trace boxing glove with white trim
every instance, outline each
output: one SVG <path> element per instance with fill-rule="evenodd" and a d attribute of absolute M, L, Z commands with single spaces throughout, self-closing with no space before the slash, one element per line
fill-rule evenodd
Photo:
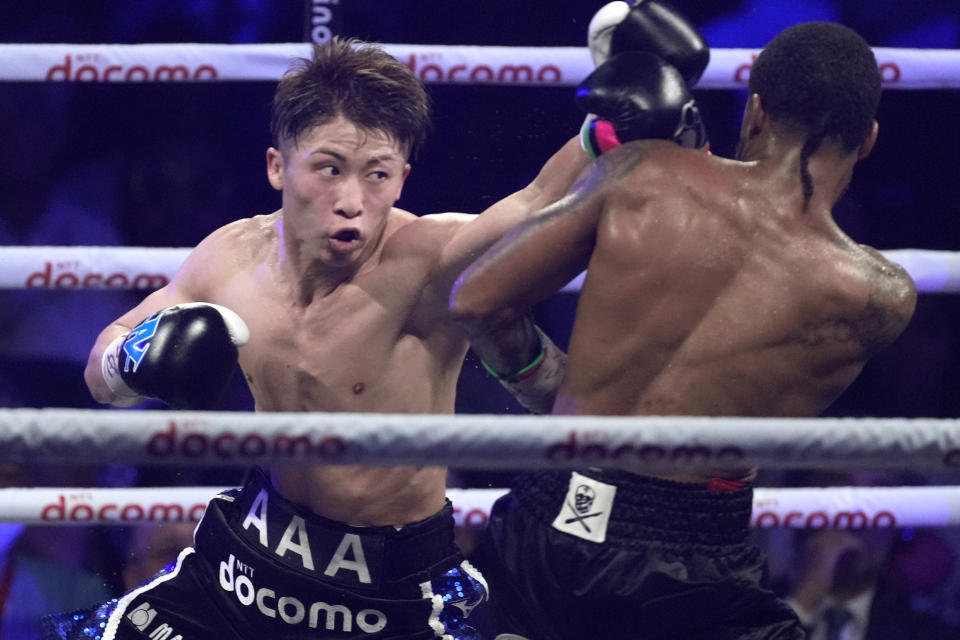
<path fill-rule="evenodd" d="M 116 338 L 104 351 L 100 367 L 105 381 L 117 397 L 112 404 L 119 406 L 130 406 L 149 398 L 156 398 L 175 409 L 212 409 L 218 405 L 229 383 L 238 362 L 238 348 L 249 341 L 249 328 L 233 310 L 212 303 L 196 302 L 172 306 L 152 314 L 131 331 Z"/>

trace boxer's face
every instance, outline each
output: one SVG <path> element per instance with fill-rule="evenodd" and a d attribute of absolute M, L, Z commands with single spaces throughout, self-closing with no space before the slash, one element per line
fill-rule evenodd
<path fill-rule="evenodd" d="M 269 180 L 275 188 L 282 190 L 284 223 L 291 228 L 302 252 L 333 267 L 357 265 L 368 259 L 380 242 L 390 209 L 399 198 L 410 167 L 396 142 L 380 131 L 363 131 L 346 119 L 338 118 L 304 132 L 296 142 L 287 140 L 280 151 L 272 148 L 267 153 Z"/>

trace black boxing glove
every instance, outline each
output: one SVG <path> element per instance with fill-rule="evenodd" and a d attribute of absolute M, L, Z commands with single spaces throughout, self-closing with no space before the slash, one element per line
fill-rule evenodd
<path fill-rule="evenodd" d="M 217 406 L 230 381 L 238 361 L 238 348 L 249 341 L 249 331 L 243 320 L 233 311 L 215 304 L 197 302 L 172 306 L 152 314 L 131 331 L 116 338 L 102 354 L 101 368 L 105 382 L 118 397 L 113 403 L 118 406 L 130 406 L 148 398 L 156 398 L 175 409 L 211 409 Z"/>
<path fill-rule="evenodd" d="M 692 89 L 709 63 L 710 53 L 708 45 L 697 29 L 681 15 L 665 5 L 655 0 L 636 0 L 610 33 L 609 56 L 629 51 L 643 51 L 655 54 L 679 71 L 688 88 Z"/>
<path fill-rule="evenodd" d="M 707 136 L 696 104 L 680 72 L 657 56 L 647 52 L 625 52 L 612 57 L 597 68 L 579 85 L 574 102 L 584 111 L 597 117 L 586 120 L 581 132 L 581 145 L 594 157 L 626 141 L 651 138 L 672 140 L 685 147 L 704 150 L 708 148 Z"/>

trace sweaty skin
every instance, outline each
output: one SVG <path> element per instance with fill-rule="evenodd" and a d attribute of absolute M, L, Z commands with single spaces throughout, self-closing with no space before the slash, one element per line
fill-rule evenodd
<path fill-rule="evenodd" d="M 830 212 L 849 182 L 855 162 L 872 148 L 875 132 L 864 149 L 847 154 L 827 141 L 809 162 L 816 190 L 805 210 L 800 179 L 800 143 L 773 135 L 746 142 L 747 161 L 727 160 L 660 141 L 631 142 L 601 157 L 594 168 L 566 197 L 511 232 L 463 275 L 450 298 L 453 312 L 469 327 L 502 306 L 522 307 L 556 289 L 586 267 L 569 349 L 566 374 L 553 413 L 593 415 L 682 415 L 802 417 L 819 415 L 854 379 L 870 357 L 898 336 L 914 313 L 916 289 L 906 272 L 871 248 L 856 244 L 837 227 Z M 750 469 L 721 469 L 714 472 L 669 474 L 670 479 L 701 482 L 714 475 L 749 480 Z"/>
<path fill-rule="evenodd" d="M 101 352 L 117 334 L 127 331 L 153 311 L 186 301 L 208 301 L 235 310 L 249 325 L 251 340 L 239 350 L 240 364 L 259 411 L 426 413 L 453 413 L 457 378 L 468 346 L 467 337 L 448 315 L 447 300 L 452 281 L 468 264 L 526 216 L 563 195 L 587 161 L 574 138 L 558 151 L 529 186 L 502 200 L 479 216 L 452 213 L 418 216 L 394 207 L 410 167 L 394 140 L 340 118 L 323 125 L 267 153 L 268 179 L 282 194 L 282 210 L 231 223 L 212 233 L 195 248 L 169 285 L 157 291 L 100 333 L 84 375 L 95 398 L 104 403 L 115 399 L 100 375 Z M 274 481 L 282 495 L 322 516 L 356 526 L 400 526 L 429 517 L 444 507 L 446 470 L 441 467 L 348 467 L 333 466 L 281 466 L 272 470 Z"/>

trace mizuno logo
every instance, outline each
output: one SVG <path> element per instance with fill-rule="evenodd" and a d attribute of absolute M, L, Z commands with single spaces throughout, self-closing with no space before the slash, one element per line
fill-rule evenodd
<path fill-rule="evenodd" d="M 150 316 L 129 333 L 123 344 L 122 351 L 127 355 L 124 365 L 124 372 L 136 372 L 149 347 L 157 329 L 162 314 L 162 310 Z"/>
<path fill-rule="evenodd" d="M 157 615 L 157 611 L 153 608 L 149 602 L 143 602 L 127 614 L 127 618 L 143 635 L 147 635 L 151 640 L 184 640 L 181 634 L 176 634 L 173 628 L 168 624 L 162 622 L 156 626 L 147 634 L 147 630 L 153 622 Z"/>

